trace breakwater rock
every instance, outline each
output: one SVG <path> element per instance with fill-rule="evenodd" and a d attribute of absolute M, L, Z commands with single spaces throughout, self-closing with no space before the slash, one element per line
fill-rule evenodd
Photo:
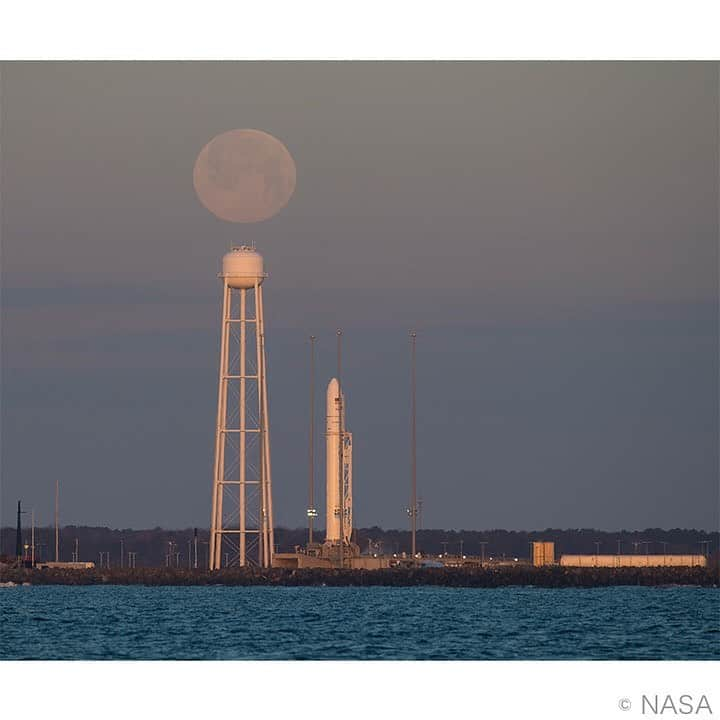
<path fill-rule="evenodd" d="M 241 568 L 216 571 L 160 568 L 71 570 L 67 569 L 39 569 L 0 568 L 0 582 L 29 583 L 33 585 L 83 585 L 208 586 L 214 585 L 233 586 L 384 586 L 388 587 L 435 586 L 487 588 L 514 586 L 534 586 L 550 588 L 581 587 L 586 588 L 625 585 L 651 586 L 684 585 L 720 587 L 718 568 L 683 567 L 627 568 L 572 568 L 556 566 L 536 567 L 521 565 L 508 567 L 462 568 L 395 568 L 374 570 L 304 569 L 273 569 Z"/>

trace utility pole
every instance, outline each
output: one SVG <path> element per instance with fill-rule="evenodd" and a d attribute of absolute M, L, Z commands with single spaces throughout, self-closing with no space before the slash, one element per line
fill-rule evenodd
<path fill-rule="evenodd" d="M 56 475 L 55 494 L 55 562 L 59 562 L 59 477 Z"/>
<path fill-rule="evenodd" d="M 310 338 L 310 407 L 309 430 L 309 466 L 308 489 L 308 507 L 307 511 L 308 523 L 308 545 L 313 543 L 314 519 L 317 514 L 314 504 L 314 481 L 315 467 L 314 469 L 315 431 L 315 343 L 316 337 L 312 334 Z"/>
<path fill-rule="evenodd" d="M 485 562 L 485 546 L 489 543 L 486 541 L 480 541 L 481 553 L 481 566 L 484 566 Z"/>
<path fill-rule="evenodd" d="M 599 551 L 599 550 L 601 543 L 600 541 L 594 541 L 594 542 L 596 549 L 596 557 L 600 554 Z"/>
<path fill-rule="evenodd" d="M 79 562 L 79 539 L 76 537 L 74 541 L 73 562 Z"/>
<path fill-rule="evenodd" d="M 187 545 L 188 568 L 188 569 L 192 569 L 192 555 L 191 551 L 192 541 L 193 540 L 189 539 L 188 538 Z"/>
<path fill-rule="evenodd" d="M 447 554 L 447 549 L 448 541 L 442 541 L 441 544 L 443 547 L 443 556 L 444 558 Z"/>
<path fill-rule="evenodd" d="M 122 570 L 124 567 L 124 540 L 122 537 L 120 540 L 120 566 Z"/>
<path fill-rule="evenodd" d="M 416 545 L 417 517 L 418 509 L 417 504 L 416 469 L 416 334 L 414 330 L 410 332 L 411 344 L 411 500 L 410 504 L 411 522 L 411 538 L 413 565 L 416 563 Z"/>
<path fill-rule="evenodd" d="M 617 541 L 618 550 L 617 548 L 617 554 L 620 555 L 621 555 L 621 541 L 619 538 Z"/>

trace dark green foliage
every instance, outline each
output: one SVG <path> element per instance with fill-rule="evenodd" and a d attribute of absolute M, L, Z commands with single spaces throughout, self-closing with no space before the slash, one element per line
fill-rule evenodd
<path fill-rule="evenodd" d="M 421 530 L 418 534 L 418 547 L 424 554 L 435 555 L 445 551 L 451 554 L 459 554 L 461 539 L 464 554 L 480 556 L 482 542 L 486 542 L 486 557 L 529 558 L 529 543 L 535 540 L 554 541 L 557 558 L 562 554 L 595 554 L 595 542 L 599 541 L 601 554 L 617 554 L 619 540 L 622 553 L 645 553 L 647 546 L 638 544 L 650 540 L 649 553 L 701 554 L 701 541 L 709 541 L 709 552 L 716 557 L 720 540 L 720 533 L 689 529 L 670 529 L 649 528 L 644 530 L 610 532 L 592 529 L 549 529 L 539 531 L 475 530 Z M 124 552 L 137 552 L 137 567 L 165 567 L 170 541 L 179 555 L 180 567 L 188 568 L 188 542 L 194 540 L 194 529 L 167 530 L 160 528 L 141 530 L 80 526 L 67 526 L 60 529 L 60 558 L 68 562 L 72 556 L 74 541 L 78 537 L 81 560 L 98 562 L 99 552 L 109 552 L 111 567 L 119 565 L 120 540 L 124 541 Z M 410 533 L 406 530 L 384 530 L 378 527 L 357 529 L 356 541 L 363 552 L 367 551 L 369 540 L 386 554 L 410 552 Z M 281 552 L 292 552 L 296 546 L 304 546 L 307 540 L 307 528 L 290 529 L 279 527 L 275 531 L 275 540 Z M 54 528 L 44 527 L 36 529 L 37 559 L 48 559 L 54 545 Z M 198 529 L 198 560 L 200 566 L 206 567 L 208 530 Z M 3 528 L 0 534 L 5 551 L 13 547 L 15 528 Z M 24 541 L 29 542 L 29 528 L 23 528 Z M 323 529 L 316 529 L 317 536 L 324 537 Z"/>

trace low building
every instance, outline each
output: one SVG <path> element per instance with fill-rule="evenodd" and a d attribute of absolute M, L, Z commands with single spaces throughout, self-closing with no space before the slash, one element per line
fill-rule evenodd
<path fill-rule="evenodd" d="M 536 541 L 532 543 L 532 564 L 537 567 L 542 566 L 555 564 L 555 551 L 554 542 L 542 541 Z"/>
<path fill-rule="evenodd" d="M 39 569 L 58 569 L 81 570 L 95 569 L 95 562 L 64 562 L 44 561 L 42 562 L 37 562 L 35 566 Z"/>
<path fill-rule="evenodd" d="M 332 568 L 333 566 L 330 560 L 314 555 L 305 554 L 305 553 L 296 552 L 294 553 L 274 553 L 272 557 L 272 567 L 277 568 L 301 569 L 308 568 Z"/>
<path fill-rule="evenodd" d="M 706 567 L 707 559 L 702 555 L 657 554 L 613 555 L 608 555 L 593 554 L 589 555 L 561 555 L 559 565 L 569 567 L 606 567 L 610 568 L 625 567 Z"/>
<path fill-rule="evenodd" d="M 272 566 L 278 568 L 302 569 L 313 568 L 324 568 L 331 569 L 338 566 L 339 558 L 322 557 L 299 552 L 293 553 L 275 553 L 273 557 Z M 345 568 L 354 569 L 383 569 L 391 566 L 391 558 L 382 556 L 378 557 L 357 554 L 344 557 L 343 562 Z"/>

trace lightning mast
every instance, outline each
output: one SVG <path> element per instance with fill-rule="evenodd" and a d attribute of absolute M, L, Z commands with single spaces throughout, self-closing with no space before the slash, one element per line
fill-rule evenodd
<path fill-rule="evenodd" d="M 411 520 L 412 552 L 413 564 L 416 560 L 416 541 L 418 509 L 417 490 L 416 436 L 416 332 L 412 330 L 410 334 L 411 342 L 411 493 L 409 513 Z"/>
<path fill-rule="evenodd" d="M 314 503 L 314 493 L 315 471 L 314 461 L 315 453 L 315 341 L 316 337 L 312 334 L 310 337 L 310 407 L 309 430 L 309 466 L 308 489 L 308 506 L 307 510 L 308 524 L 308 545 L 313 544 L 314 519 L 317 515 Z"/>
<path fill-rule="evenodd" d="M 345 542 L 344 533 L 344 512 L 345 498 L 343 476 L 343 442 L 344 424 L 343 420 L 344 410 L 342 383 L 342 329 L 337 329 L 337 379 L 338 387 L 337 400 L 338 422 L 338 467 L 339 503 L 338 511 L 340 526 L 339 551 L 339 564 L 340 568 L 344 568 L 344 546 Z"/>
<path fill-rule="evenodd" d="M 55 562 L 59 562 L 59 479 L 60 478 L 56 477 L 55 490 L 55 511 L 54 515 L 55 529 Z"/>

